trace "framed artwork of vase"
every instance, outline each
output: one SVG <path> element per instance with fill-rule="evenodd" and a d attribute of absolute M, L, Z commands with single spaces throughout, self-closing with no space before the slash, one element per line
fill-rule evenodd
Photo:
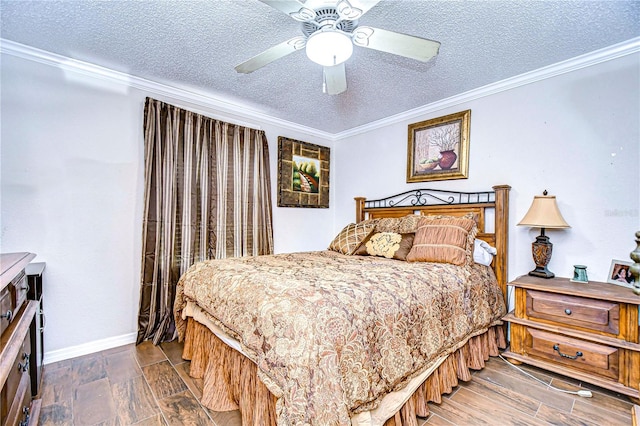
<path fill-rule="evenodd" d="M 469 133 L 471 109 L 460 112 L 408 125 L 407 183 L 439 180 L 460 179 L 468 179 Z"/>
<path fill-rule="evenodd" d="M 329 182 L 330 148 L 280 136 L 278 140 L 278 207 L 329 208 Z"/>

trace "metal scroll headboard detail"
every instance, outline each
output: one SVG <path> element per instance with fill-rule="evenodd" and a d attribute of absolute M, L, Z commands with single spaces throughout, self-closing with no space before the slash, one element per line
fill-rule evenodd
<path fill-rule="evenodd" d="M 481 203 L 491 203 L 495 202 L 495 192 L 491 191 L 475 192 L 460 192 L 431 189 L 416 189 L 391 196 L 386 198 L 375 200 L 365 200 L 365 209 L 375 208 L 396 207 L 427 206 L 432 205 L 480 204 Z"/>

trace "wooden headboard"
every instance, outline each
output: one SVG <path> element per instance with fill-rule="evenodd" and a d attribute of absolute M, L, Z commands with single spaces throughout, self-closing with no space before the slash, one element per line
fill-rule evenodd
<path fill-rule="evenodd" d="M 368 219 L 391 217 L 402 217 L 410 214 L 431 215 L 444 215 L 462 216 L 468 213 L 473 213 L 477 216 L 478 228 L 478 238 L 486 241 L 497 249 L 492 265 L 499 284 L 506 301 L 508 254 L 508 234 L 509 192 L 511 187 L 507 185 L 493 186 L 493 191 L 473 192 L 460 192 L 425 189 L 419 189 L 408 191 L 385 198 L 376 200 L 368 200 L 363 197 L 355 197 L 356 203 L 356 222 Z M 493 214 L 494 220 L 494 227 L 487 226 L 487 219 Z"/>

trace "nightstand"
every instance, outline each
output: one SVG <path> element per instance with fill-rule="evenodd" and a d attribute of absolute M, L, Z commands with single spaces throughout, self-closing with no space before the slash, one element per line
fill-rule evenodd
<path fill-rule="evenodd" d="M 502 355 L 516 363 L 525 363 L 602 387 L 628 396 L 637 403 L 640 399 L 640 348 L 638 318 L 639 297 L 629 288 L 601 282 L 575 283 L 566 278 L 546 279 L 525 275 L 507 284 L 515 288 L 515 309 L 502 318 L 510 323 L 510 347 Z"/>

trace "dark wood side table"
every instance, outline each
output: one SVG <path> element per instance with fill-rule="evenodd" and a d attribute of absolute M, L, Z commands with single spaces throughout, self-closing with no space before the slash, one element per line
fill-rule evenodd
<path fill-rule="evenodd" d="M 545 279 L 524 275 L 509 283 L 515 290 L 515 309 L 503 318 L 511 324 L 510 347 L 502 355 L 516 363 L 526 363 L 627 395 L 637 404 L 640 399 L 640 348 L 638 318 L 640 298 L 629 288 L 601 282 L 575 283 L 566 278 Z"/>
<path fill-rule="evenodd" d="M 30 263 L 25 269 L 29 286 L 27 294 L 27 298 L 37 302 L 37 307 L 36 314 L 31 324 L 30 330 L 30 334 L 32 353 L 32 359 L 30 364 L 31 386 L 32 397 L 36 397 L 40 392 L 42 380 L 42 373 L 44 350 L 44 317 L 42 292 L 43 286 L 43 275 L 46 263 Z"/>

